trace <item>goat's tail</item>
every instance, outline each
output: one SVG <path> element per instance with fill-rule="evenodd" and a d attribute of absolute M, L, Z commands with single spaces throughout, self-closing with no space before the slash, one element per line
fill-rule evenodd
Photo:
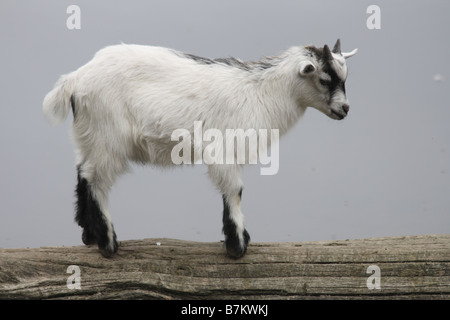
<path fill-rule="evenodd" d="M 71 105 L 71 100 L 74 89 L 74 84 L 73 73 L 62 76 L 57 82 L 53 90 L 48 93 L 45 97 L 43 103 L 43 112 L 47 120 L 52 124 L 56 125 L 60 123 L 65 120 L 69 112 Z"/>

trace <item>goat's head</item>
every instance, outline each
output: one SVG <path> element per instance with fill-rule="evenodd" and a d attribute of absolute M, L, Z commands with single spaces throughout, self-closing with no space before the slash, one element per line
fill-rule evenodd
<path fill-rule="evenodd" d="M 300 62 L 298 71 L 299 75 L 302 79 L 302 85 L 308 92 L 302 91 L 307 94 L 302 96 L 303 103 L 315 108 L 333 119 L 340 120 L 345 118 L 349 111 L 349 104 L 345 90 L 345 84 L 347 73 L 346 59 L 356 54 L 357 49 L 347 53 L 341 52 L 340 43 L 339 38 L 331 51 L 327 45 L 322 48 L 317 48 L 313 46 L 305 47 L 306 51 L 305 59 Z"/>

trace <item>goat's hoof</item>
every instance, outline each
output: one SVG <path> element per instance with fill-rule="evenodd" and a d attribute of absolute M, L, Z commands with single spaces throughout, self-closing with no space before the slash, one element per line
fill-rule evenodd
<path fill-rule="evenodd" d="M 245 255 L 247 248 L 231 248 L 227 247 L 227 254 L 230 258 L 237 259 L 241 258 Z"/>
<path fill-rule="evenodd" d="M 103 257 L 107 258 L 111 258 L 118 250 L 118 244 L 115 238 L 112 243 L 105 246 L 100 246 L 99 244 L 99 250 Z"/>
<path fill-rule="evenodd" d="M 227 237 L 225 240 L 225 246 L 229 257 L 236 259 L 240 258 L 244 256 L 247 250 L 248 242 L 249 244 L 250 238 L 249 233 L 244 228 L 243 238 L 244 242 L 245 243 L 241 244 L 239 238 L 236 236 Z"/>
<path fill-rule="evenodd" d="M 112 258 L 117 250 L 116 251 L 112 251 L 108 249 L 105 249 L 99 248 L 100 253 L 101 253 L 104 258 Z"/>
<path fill-rule="evenodd" d="M 114 231 L 112 240 L 104 241 L 107 243 L 100 243 L 98 244 L 98 248 L 101 254 L 106 258 L 110 258 L 116 253 L 118 248 L 119 248 L 119 244 L 117 242 L 116 238 L 116 234 Z"/>

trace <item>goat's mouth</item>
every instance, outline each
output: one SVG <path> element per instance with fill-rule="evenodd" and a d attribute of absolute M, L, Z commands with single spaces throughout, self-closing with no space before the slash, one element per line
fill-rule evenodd
<path fill-rule="evenodd" d="M 341 120 L 345 118 L 346 116 L 347 115 L 338 112 L 332 109 L 330 109 L 330 112 L 329 117 L 336 120 Z"/>

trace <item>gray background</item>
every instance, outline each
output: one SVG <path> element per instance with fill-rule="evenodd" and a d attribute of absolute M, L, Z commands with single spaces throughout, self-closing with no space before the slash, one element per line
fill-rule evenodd
<path fill-rule="evenodd" d="M 1 0 L 0 5 L 0 156 L 0 247 L 31 247 L 81 244 L 81 230 L 73 221 L 74 188 L 76 183 L 75 160 L 69 133 L 72 115 L 61 126 L 53 127 L 46 122 L 41 111 L 42 100 L 60 75 L 74 70 L 87 62 L 102 47 L 120 42 L 164 46 L 210 58 L 234 56 L 247 60 L 278 54 L 293 45 L 332 45 L 340 36 L 344 52 L 359 47 L 359 53 L 348 61 L 349 73 L 347 89 L 351 107 L 349 118 L 336 122 L 310 108 L 303 118 L 280 142 L 280 170 L 276 176 L 260 176 L 258 166 L 249 166 L 244 171 L 243 213 L 253 241 L 292 241 L 323 240 L 450 232 L 450 184 L 449 79 L 449 23 L 450 1 L 199 1 L 19 1 Z M 221 240 L 221 196 L 209 182 L 204 165 L 164 171 L 135 166 L 132 173 L 122 177 L 113 188 L 110 207 L 119 240 L 161 237 L 203 241 Z M 81 9 L 81 30 L 66 29 L 67 6 L 77 3 Z M 381 7 L 381 30 L 369 30 L 366 26 L 367 8 L 372 3 Z M 433 81 L 436 74 L 443 75 L 444 81 Z"/>

